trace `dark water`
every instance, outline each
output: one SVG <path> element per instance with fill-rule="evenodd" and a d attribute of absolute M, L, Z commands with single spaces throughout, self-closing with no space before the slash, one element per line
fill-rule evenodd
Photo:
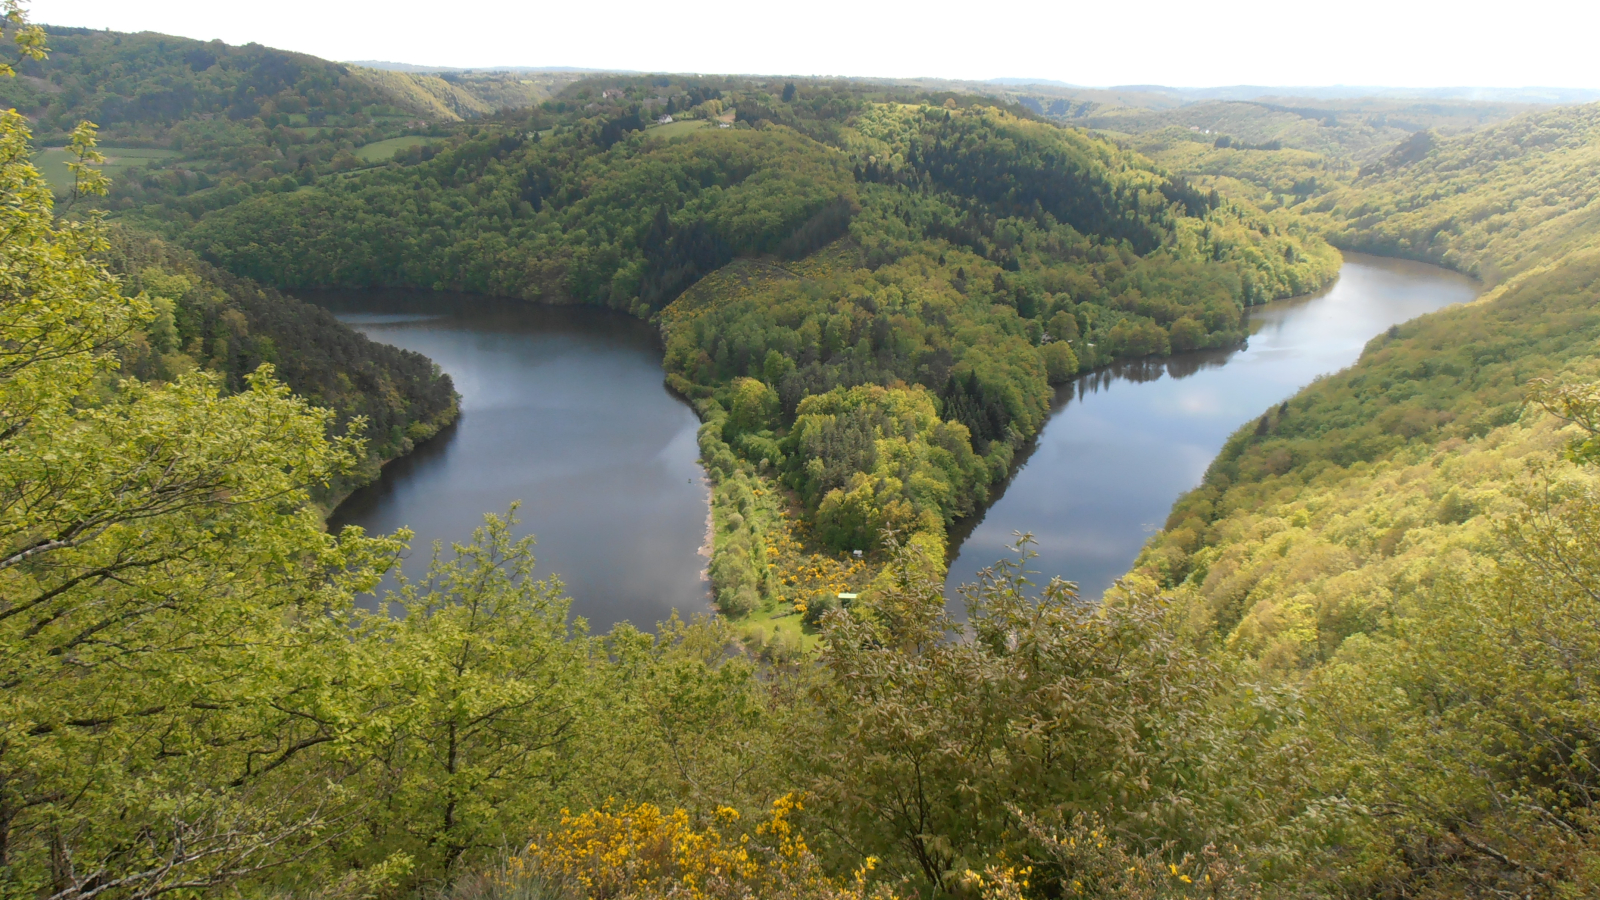
<path fill-rule="evenodd" d="M 559 574 L 574 599 L 573 610 L 599 631 L 622 619 L 648 629 L 676 609 L 687 614 L 710 608 L 700 549 L 706 533 L 708 499 L 695 438 L 698 422 L 690 407 L 664 389 L 660 348 L 653 327 L 630 317 L 589 308 L 555 308 L 473 298 L 377 293 L 310 297 L 371 338 L 425 354 L 451 375 L 462 398 L 460 421 L 413 453 L 386 466 L 379 481 L 355 493 L 336 510 L 330 525 L 356 524 L 376 533 L 408 526 L 417 533 L 403 571 L 414 579 L 425 569 L 433 540 L 465 541 L 486 511 L 504 512 L 512 500 L 522 500 L 520 533 L 536 535 L 538 572 Z"/>
<path fill-rule="evenodd" d="M 951 543 L 959 549 L 946 582 L 951 587 L 973 581 L 978 570 L 1006 556 L 1017 532 L 1032 532 L 1039 556 L 1029 565 L 1038 584 L 1055 575 L 1077 582 L 1084 597 L 1097 597 L 1130 567 L 1146 540 L 1162 525 L 1176 497 L 1199 484 L 1205 470 L 1232 432 L 1318 377 L 1353 364 L 1368 340 L 1395 324 L 1474 297 L 1478 289 L 1468 278 L 1422 264 L 1349 254 L 1337 281 L 1319 294 L 1251 310 L 1251 335 L 1246 349 L 1188 354 L 1157 361 L 1136 361 L 1086 375 L 1058 390 L 1052 416 L 998 500 L 979 516 L 959 524 Z"/>

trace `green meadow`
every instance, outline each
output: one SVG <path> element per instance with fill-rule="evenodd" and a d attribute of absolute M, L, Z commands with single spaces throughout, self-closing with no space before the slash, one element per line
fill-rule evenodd
<path fill-rule="evenodd" d="M 358 148 L 354 152 L 359 159 L 371 163 L 380 163 L 388 161 L 396 151 L 403 150 L 425 143 L 427 139 L 422 136 L 411 135 L 399 137 L 370 143 Z"/>
<path fill-rule="evenodd" d="M 148 167 L 160 160 L 174 158 L 181 155 L 175 151 L 161 149 L 101 147 L 100 151 L 106 160 L 102 168 L 105 173 L 114 178 L 126 174 L 133 169 Z M 34 164 L 55 191 L 62 192 L 70 189 L 73 179 L 67 165 L 73 159 L 65 148 L 47 148 L 35 152 L 33 159 Z"/>

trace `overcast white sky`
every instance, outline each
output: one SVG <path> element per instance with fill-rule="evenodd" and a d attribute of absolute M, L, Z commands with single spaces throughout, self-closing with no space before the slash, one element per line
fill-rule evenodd
<path fill-rule="evenodd" d="M 1594 43 L 1600 31 L 1600 3 L 1595 0 L 1458 0 L 1342 0 L 1320 4 L 1302 0 L 1145 0 L 884 3 L 867 0 L 672 3 L 625 0 L 550 3 L 491 0 L 356 2 L 349 0 L 153 0 L 32 0 L 30 15 L 38 22 L 130 31 L 149 30 L 238 44 L 252 41 L 338 60 L 373 59 L 446 66 L 565 66 L 683 72 L 1053 79 L 1082 85 L 1161 84 L 1176 86 L 1258 85 L 1537 86 L 1600 88 L 1600 59 Z"/>

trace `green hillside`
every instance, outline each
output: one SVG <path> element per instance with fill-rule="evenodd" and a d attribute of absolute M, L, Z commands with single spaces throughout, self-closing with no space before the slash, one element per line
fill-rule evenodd
<path fill-rule="evenodd" d="M 104 116 L 115 193 L 60 205 L 34 160 L 62 175 L 63 151 L 37 148 L 21 112 L 0 117 L 0 895 L 53 900 L 312 897 L 322 900 L 1047 900 L 1576 899 L 1600 893 L 1600 546 L 1600 247 L 1596 246 L 1595 106 L 1534 110 L 1498 123 L 1464 123 L 1475 107 L 1439 106 L 1431 121 L 1376 121 L 1410 102 L 1191 108 L 1158 91 L 1108 89 L 1085 102 L 1166 109 L 1122 112 L 1118 141 L 1053 123 L 1026 85 L 998 100 L 954 84 L 612 75 L 580 79 L 545 98 L 504 81 L 500 111 L 457 122 L 471 97 L 451 78 L 390 80 L 307 57 L 143 35 L 29 30 L 7 10 L 24 61 L 4 89 L 53 142 L 85 115 Z M 370 594 L 408 551 L 407 536 L 326 531 L 325 504 L 455 415 L 451 385 L 426 359 L 369 342 L 278 290 L 321 286 L 442 288 L 623 309 L 660 325 L 668 386 L 694 402 L 712 494 L 714 616 L 592 634 L 502 510 L 375 605 Z M 947 527 L 978 509 L 1048 413 L 1052 388 L 1090 365 L 1238 342 L 1247 307 L 1324 285 L 1339 267 L 1337 245 L 1437 261 L 1486 278 L 1483 299 L 1390 329 L 1358 361 L 1241 427 L 1116 589 L 1085 599 L 1066 580 L 1030 581 L 1027 544 L 959 591 L 959 623 L 944 587 Z M 1216 113 L 1235 134 L 1215 135 L 1189 116 Z"/>
<path fill-rule="evenodd" d="M 316 58 L 255 45 L 234 46 L 151 33 L 130 34 L 67 28 L 46 28 L 49 58 L 23 61 L 17 78 L 3 84 L 4 102 L 29 115 L 42 142 L 51 143 L 84 119 L 95 122 L 108 139 L 138 141 L 179 149 L 194 142 L 277 125 L 340 128 L 361 128 L 417 115 L 424 111 L 400 106 L 395 97 L 363 82 L 344 66 Z"/>
<path fill-rule="evenodd" d="M 980 104 L 881 103 L 853 90 L 809 86 L 780 97 L 690 81 L 676 87 L 614 79 L 582 84 L 540 114 L 559 116 L 549 132 L 485 130 L 425 161 L 253 198 L 207 215 L 183 238 L 205 257 L 237 273 L 280 286 L 406 286 L 607 305 L 658 318 L 666 335 L 669 384 L 702 404 L 704 449 L 721 479 L 775 479 L 796 492 L 807 543 L 821 551 L 875 550 L 885 527 L 925 539 L 937 555 L 955 518 L 973 513 L 1010 469 L 1013 453 L 1041 427 L 1054 383 L 1109 360 L 1230 344 L 1240 340 L 1243 307 L 1312 290 L 1334 275 L 1338 255 L 1292 222 L 1194 190 L 1109 143 Z M 808 602 L 818 585 L 784 574 L 817 566 L 797 559 L 774 567 L 775 529 L 742 515 L 745 526 L 719 542 L 714 569 L 722 609 L 731 614 Z M 641 127 L 655 105 L 704 118 L 732 107 L 736 125 L 668 135 Z M 578 91 L 598 88 L 614 105 L 594 109 Z M 896 422 L 908 414 L 906 446 L 891 449 Z"/>
<path fill-rule="evenodd" d="M 573 76 L 541 73 L 535 76 L 519 73 L 425 73 L 398 72 L 351 65 L 350 70 L 355 78 L 369 85 L 404 108 L 414 111 L 430 121 L 451 121 L 488 115 L 500 110 L 528 107 L 550 98 L 556 89 L 573 80 Z"/>
<path fill-rule="evenodd" d="M 332 411 L 330 434 L 345 434 L 359 417 L 366 442 L 359 467 L 332 480 L 316 497 L 330 507 L 349 490 L 376 477 L 380 464 L 409 452 L 454 419 L 458 410 L 451 380 L 422 355 L 371 341 L 341 323 L 330 312 L 211 267 L 188 252 L 133 229 L 114 229 L 106 257 L 107 266 L 129 294 L 143 293 L 158 315 L 141 333 L 124 341 L 120 353 L 122 371 L 138 379 L 166 382 L 193 372 L 215 373 L 226 391 L 245 391 L 251 374 L 263 364 L 272 364 L 278 377 L 300 397 Z"/>
<path fill-rule="evenodd" d="M 57 158 L 70 130 L 85 119 L 98 126 L 114 179 L 112 193 L 98 204 L 119 212 L 143 211 L 146 228 L 162 229 L 187 215 L 182 201 L 196 194 L 227 193 L 285 178 L 296 186 L 322 174 L 344 172 L 389 161 L 392 150 L 378 158 L 361 148 L 401 140 L 405 146 L 443 140 L 454 123 L 538 103 L 573 76 L 482 73 L 431 75 L 394 73 L 354 67 L 257 45 L 234 46 L 146 32 L 133 34 L 47 26 L 45 40 L 51 51 L 45 59 L 20 61 L 18 77 L 0 83 L 0 105 L 14 107 L 28 117 L 41 144 L 46 176 L 61 190 L 66 180 Z"/>
<path fill-rule="evenodd" d="M 1445 139 L 1425 132 L 1364 168 L 1350 187 L 1321 198 L 1310 210 L 1329 216 L 1328 234 L 1343 245 L 1436 262 L 1498 282 L 1548 266 L 1570 254 L 1592 248 L 1600 227 L 1600 166 L 1600 103 L 1534 112 L 1461 138 Z"/>
<path fill-rule="evenodd" d="M 1307 718 L 1284 733 L 1327 752 L 1310 777 L 1314 792 L 1388 814 L 1360 821 L 1347 846 L 1320 862 L 1363 895 L 1475 896 L 1475 889 L 1523 890 L 1536 870 L 1555 894 L 1593 890 L 1594 843 L 1562 823 L 1589 820 L 1587 747 L 1596 721 L 1590 688 L 1571 675 L 1594 666 L 1596 481 L 1591 459 L 1600 367 L 1600 231 L 1594 199 L 1595 106 L 1535 112 L 1466 136 L 1444 139 L 1423 135 L 1308 207 L 1339 244 L 1437 261 L 1499 280 L 1480 301 L 1395 328 L 1371 342 L 1358 365 L 1309 388 L 1234 435 L 1197 490 L 1178 500 L 1164 531 L 1151 540 L 1130 579 L 1131 588 L 1169 591 L 1188 627 L 1272 680 L 1304 691 Z"/>
<path fill-rule="evenodd" d="M 1251 101 L 1205 101 L 1168 109 L 1118 106 L 1074 118 L 1074 125 L 1141 136 L 1172 129 L 1187 131 L 1198 140 L 1256 147 L 1283 147 L 1318 153 L 1345 162 L 1368 163 L 1419 131 L 1431 130 L 1447 134 L 1465 133 L 1537 109 L 1534 104 L 1520 103 L 1454 101 L 1412 101 L 1371 98 L 1337 100 L 1282 97 Z"/>

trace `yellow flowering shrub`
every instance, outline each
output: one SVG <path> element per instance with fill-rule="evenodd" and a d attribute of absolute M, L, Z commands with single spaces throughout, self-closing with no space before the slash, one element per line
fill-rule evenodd
<path fill-rule="evenodd" d="M 868 888 L 867 875 L 877 861 L 868 858 L 849 880 L 835 880 L 825 875 L 791 817 L 802 808 L 801 798 L 791 793 L 774 802 L 769 817 L 751 830 L 740 830 L 740 813 L 727 807 L 718 809 L 709 822 L 699 826 L 685 809 L 664 810 L 652 804 L 608 805 L 579 814 L 563 813 L 560 827 L 535 840 L 504 869 L 505 893 L 516 894 L 519 881 L 566 885 L 567 892 L 591 900 L 619 898 L 673 898 L 679 900 L 740 900 L 744 898 L 830 900 L 894 900 L 886 887 Z"/>

